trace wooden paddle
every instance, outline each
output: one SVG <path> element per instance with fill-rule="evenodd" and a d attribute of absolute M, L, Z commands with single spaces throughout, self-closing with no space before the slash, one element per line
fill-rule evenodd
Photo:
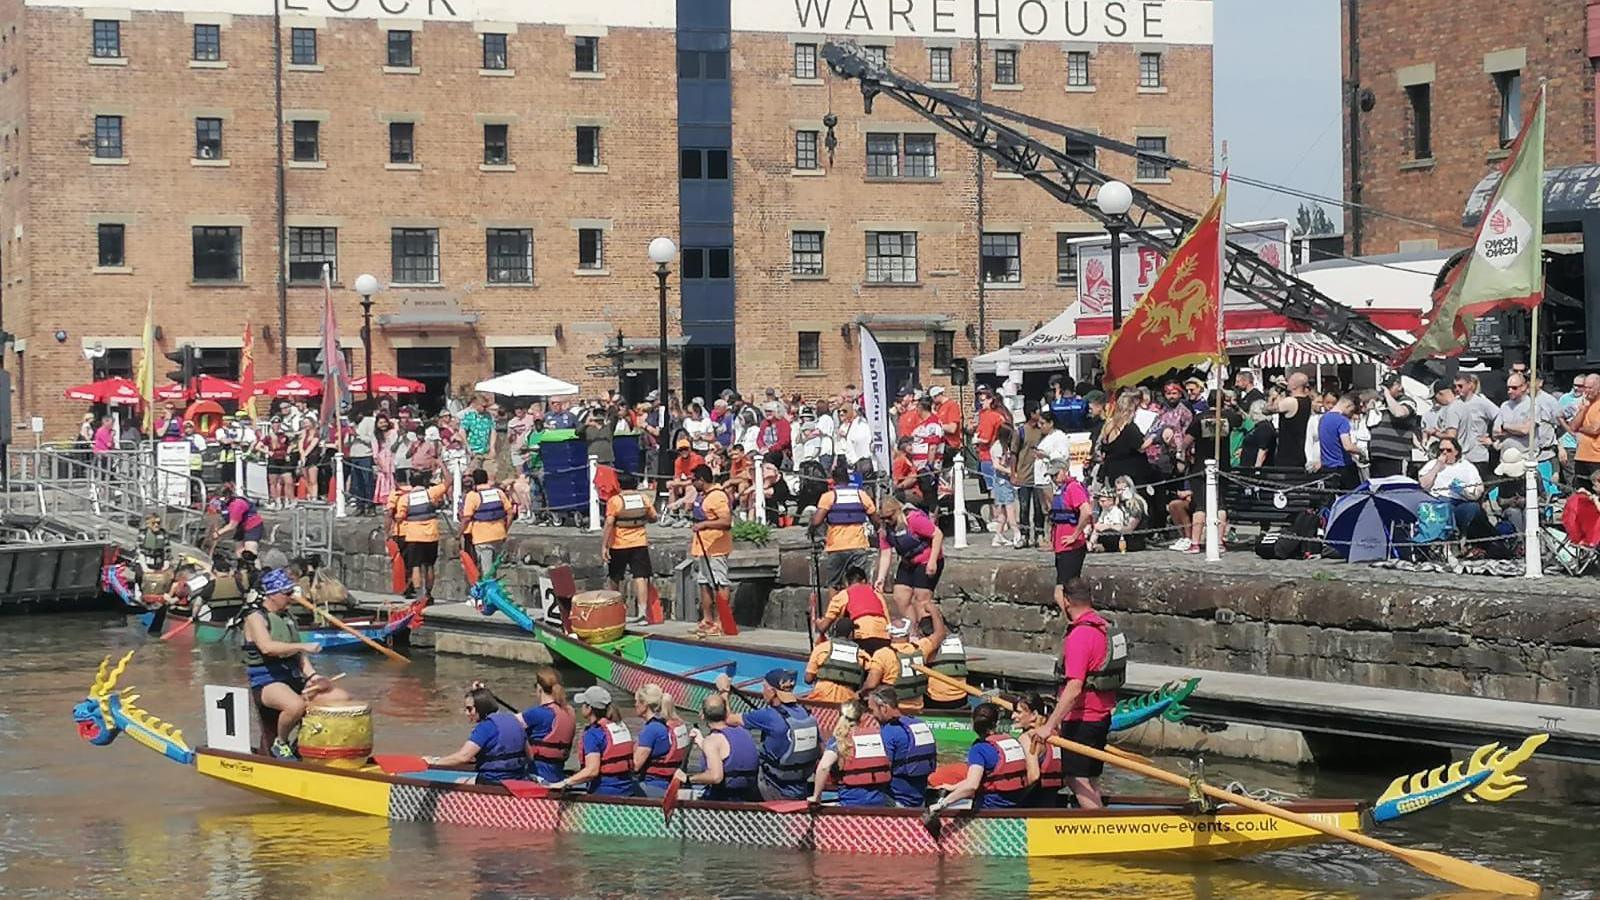
<path fill-rule="evenodd" d="M 1439 853 L 1404 848 L 1264 802 L 1201 783 L 1199 787 L 1207 796 L 1262 814 L 1269 815 L 1311 830 L 1373 850 L 1391 855 L 1431 876 L 1472 890 L 1517 896 L 1539 896 L 1540 886 L 1534 882 Z M 1059 737 L 1049 737 L 1049 742 L 1056 747 L 1186 789 L 1190 789 L 1190 780 L 1184 776 Z"/>
<path fill-rule="evenodd" d="M 411 661 L 404 656 L 372 640 L 363 634 L 347 625 L 341 620 L 330 613 L 319 610 L 315 605 L 305 598 L 295 594 L 293 598 L 300 605 L 325 618 L 337 628 L 355 637 L 363 643 L 395 661 L 407 664 Z"/>
<path fill-rule="evenodd" d="M 966 682 L 922 665 L 913 664 L 913 668 L 927 676 L 949 686 L 960 689 L 975 697 L 986 697 L 985 692 Z M 1140 754 L 1108 745 L 1107 752 L 1147 765 L 1153 765 L 1154 761 Z M 1015 712 L 1014 704 L 1000 697 L 991 697 L 987 700 L 1009 711 Z"/>

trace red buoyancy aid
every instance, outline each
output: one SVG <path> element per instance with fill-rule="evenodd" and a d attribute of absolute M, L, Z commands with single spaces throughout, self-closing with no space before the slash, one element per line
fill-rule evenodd
<path fill-rule="evenodd" d="M 570 753 L 576 731 L 576 721 L 572 708 L 553 702 L 544 704 L 553 710 L 553 721 L 551 729 L 544 737 L 530 742 L 530 755 L 533 759 L 561 763 L 565 762 Z"/>
<path fill-rule="evenodd" d="M 660 778 L 671 779 L 682 764 L 687 755 L 690 743 L 687 726 L 677 717 L 663 721 L 669 736 L 670 748 L 666 755 L 650 758 L 645 764 L 642 774 Z"/>
<path fill-rule="evenodd" d="M 983 739 L 996 750 L 999 756 L 999 763 L 995 769 L 985 772 L 980 789 L 985 792 L 1011 793 L 1023 790 L 1028 787 L 1025 752 L 1019 741 L 1009 735 L 991 734 Z"/>
<path fill-rule="evenodd" d="M 838 782 L 841 787 L 862 788 L 885 788 L 891 782 L 891 766 L 878 727 L 858 725 L 851 731 L 848 739 L 852 742 L 852 752 L 848 760 L 842 759 L 837 768 L 839 773 Z"/>
<path fill-rule="evenodd" d="M 1037 785 L 1040 790 L 1052 793 L 1059 791 L 1065 784 L 1064 779 L 1062 749 L 1052 744 L 1045 744 L 1041 749 L 1039 757 L 1040 775 Z"/>
<path fill-rule="evenodd" d="M 853 621 L 872 616 L 887 619 L 885 605 L 882 598 L 871 585 L 862 583 L 849 585 L 846 590 L 847 598 L 846 613 Z"/>
<path fill-rule="evenodd" d="M 635 744 L 630 731 L 625 724 L 612 722 L 602 717 L 592 727 L 602 728 L 606 743 L 600 754 L 601 759 L 599 776 L 612 776 L 627 775 L 633 773 L 633 755 Z"/>

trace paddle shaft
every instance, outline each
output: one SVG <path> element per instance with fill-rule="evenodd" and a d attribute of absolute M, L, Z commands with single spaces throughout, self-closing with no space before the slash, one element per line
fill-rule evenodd
<path fill-rule="evenodd" d="M 1269 815 L 1311 830 L 1373 850 L 1394 856 L 1438 878 L 1477 890 L 1490 890 L 1535 897 L 1540 892 L 1537 884 L 1472 863 L 1439 854 L 1410 850 L 1301 814 L 1203 783 L 1198 787 L 1207 796 L 1262 814 Z M 1053 736 L 1048 739 L 1052 746 L 1188 790 L 1191 786 L 1190 780 L 1184 776 L 1066 739 Z"/>
<path fill-rule="evenodd" d="M 398 662 L 409 664 L 409 660 L 402 655 L 372 640 L 330 613 L 319 610 L 312 602 L 296 594 L 293 598 L 295 602 L 310 610 L 315 614 L 320 614 L 336 627 L 348 634 L 355 637 L 363 643 L 386 656 Z"/>
<path fill-rule="evenodd" d="M 812 540 L 810 547 L 810 551 L 813 573 L 814 590 L 808 601 L 808 609 L 806 617 L 806 625 L 808 640 L 808 646 L 815 646 L 817 642 L 814 628 L 814 624 L 818 611 L 818 602 L 822 595 L 823 587 L 821 583 L 819 553 L 816 541 Z"/>

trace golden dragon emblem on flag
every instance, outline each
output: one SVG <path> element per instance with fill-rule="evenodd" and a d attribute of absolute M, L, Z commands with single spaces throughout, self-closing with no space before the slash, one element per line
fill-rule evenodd
<path fill-rule="evenodd" d="M 1163 345 L 1171 345 L 1180 340 L 1195 338 L 1195 321 L 1206 311 L 1210 300 L 1205 279 L 1194 276 L 1198 266 L 1197 254 L 1191 253 L 1178 262 L 1174 270 L 1173 288 L 1163 302 L 1152 304 L 1139 332 L 1140 338 L 1158 335 Z"/>

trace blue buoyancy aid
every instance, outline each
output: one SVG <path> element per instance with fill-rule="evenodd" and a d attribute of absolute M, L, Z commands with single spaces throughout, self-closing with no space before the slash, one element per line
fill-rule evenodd
<path fill-rule="evenodd" d="M 1050 512 L 1050 521 L 1055 524 L 1077 525 L 1079 520 L 1079 507 L 1067 505 L 1066 496 L 1069 488 L 1077 482 L 1070 480 L 1058 488 L 1052 501 Z"/>
<path fill-rule="evenodd" d="M 809 782 L 814 774 L 817 762 L 821 756 L 820 728 L 815 718 L 803 706 L 778 704 L 771 707 L 783 717 L 788 727 L 785 751 L 775 756 L 768 753 L 764 744 L 761 754 L 761 770 L 767 778 L 778 784 L 797 784 Z"/>
<path fill-rule="evenodd" d="M 436 518 L 438 514 L 437 508 L 427 488 L 413 488 L 407 493 L 406 506 L 406 521 L 419 522 L 432 520 Z"/>
<path fill-rule="evenodd" d="M 723 763 L 723 779 L 720 784 L 708 785 L 701 799 L 714 800 L 747 800 L 754 791 L 760 763 L 760 754 L 753 736 L 747 729 L 739 726 L 725 726 L 721 731 L 730 748 L 730 753 Z"/>
<path fill-rule="evenodd" d="M 479 504 L 473 515 L 473 520 L 479 522 L 488 522 L 503 521 L 506 517 L 507 511 L 503 493 L 499 489 L 490 487 L 482 487 L 477 489 Z"/>
<path fill-rule="evenodd" d="M 932 774 L 937 765 L 937 749 L 935 739 L 930 727 L 920 719 L 910 716 L 901 716 L 881 726 L 884 733 L 894 729 L 905 730 L 907 739 L 907 750 L 904 756 L 891 761 L 893 774 L 897 777 L 924 778 Z"/>
<path fill-rule="evenodd" d="M 1086 427 L 1088 408 L 1086 400 L 1078 396 L 1056 397 L 1050 401 L 1050 413 L 1057 429 L 1065 432 L 1080 431 Z"/>
<path fill-rule="evenodd" d="M 487 720 L 495 726 L 495 735 L 488 745 L 481 747 L 475 761 L 479 783 L 488 783 L 527 778 L 529 762 L 525 731 L 520 721 L 509 712 L 496 712 Z"/>
<path fill-rule="evenodd" d="M 867 522 L 868 514 L 860 489 L 847 487 L 838 487 L 833 490 L 833 502 L 826 515 L 826 521 L 830 526 L 861 524 Z"/>
<path fill-rule="evenodd" d="M 693 520 L 697 522 L 706 521 L 707 517 L 704 510 L 704 502 L 707 496 L 714 491 L 719 492 L 723 489 L 719 487 L 712 487 L 697 496 L 693 508 Z"/>
<path fill-rule="evenodd" d="M 909 562 L 914 562 L 916 558 L 931 547 L 931 540 L 917 534 L 908 527 L 892 533 L 891 539 L 893 546 L 902 561 Z"/>

